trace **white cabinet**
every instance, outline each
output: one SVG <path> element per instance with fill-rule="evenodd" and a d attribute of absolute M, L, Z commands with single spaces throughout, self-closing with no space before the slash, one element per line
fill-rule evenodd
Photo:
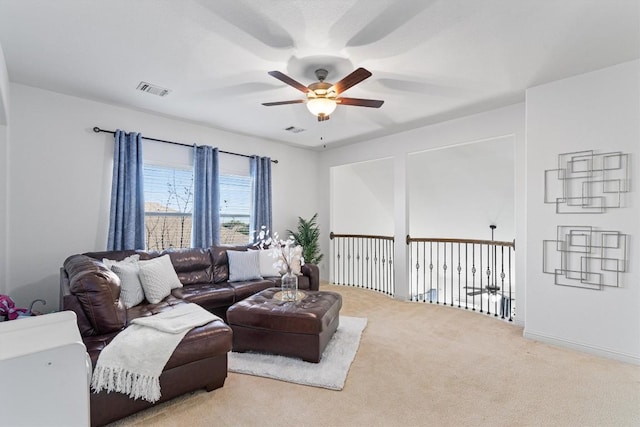
<path fill-rule="evenodd" d="M 0 323 L 0 427 L 35 426 L 89 426 L 89 390 L 91 370 L 91 364 L 78 330 L 75 313 L 68 311 L 30 317 Z"/>

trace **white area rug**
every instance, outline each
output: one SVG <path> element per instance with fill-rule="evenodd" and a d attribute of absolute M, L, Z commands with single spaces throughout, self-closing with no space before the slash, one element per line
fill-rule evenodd
<path fill-rule="evenodd" d="M 367 318 L 341 316 L 338 328 L 325 350 L 319 363 L 306 362 L 300 359 L 281 356 L 253 353 L 240 353 L 230 352 L 228 358 L 228 368 L 230 372 L 254 375 L 290 382 L 336 390 L 342 390 L 351 364 L 356 354 L 362 333 L 367 323 Z"/>

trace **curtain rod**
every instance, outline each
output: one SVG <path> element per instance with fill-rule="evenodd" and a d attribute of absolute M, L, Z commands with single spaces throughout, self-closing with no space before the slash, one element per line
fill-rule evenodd
<path fill-rule="evenodd" d="M 191 147 L 194 146 L 191 144 L 184 143 L 178 142 L 165 140 L 147 137 L 143 137 L 141 138 L 148 140 L 176 145 Z M 253 156 L 220 150 L 218 151 L 221 153 L 233 155 L 249 158 Z M 104 132 L 105 133 L 115 134 L 115 131 L 105 130 L 100 128 L 96 126 L 97 127 L 93 127 L 93 131 L 96 133 Z M 270 161 L 277 164 L 278 160 L 273 159 Z"/>

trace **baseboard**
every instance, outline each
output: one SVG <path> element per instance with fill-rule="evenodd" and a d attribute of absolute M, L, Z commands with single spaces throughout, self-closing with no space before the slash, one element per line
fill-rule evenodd
<path fill-rule="evenodd" d="M 512 319 L 514 325 L 524 328 L 525 326 L 525 322 L 520 318 L 516 316 L 515 315 Z"/>
<path fill-rule="evenodd" d="M 525 330 L 523 334 L 524 338 L 560 347 L 567 348 L 581 352 L 619 361 L 636 365 L 640 365 L 640 356 L 623 353 L 604 348 L 572 341 L 557 337 Z"/>

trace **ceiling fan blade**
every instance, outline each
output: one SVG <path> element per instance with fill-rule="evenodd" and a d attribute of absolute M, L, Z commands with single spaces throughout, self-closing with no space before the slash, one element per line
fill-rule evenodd
<path fill-rule="evenodd" d="M 342 97 L 335 100 L 339 104 L 355 106 L 369 107 L 374 108 L 379 108 L 383 105 L 384 101 L 380 100 L 365 99 L 353 98 L 346 98 Z"/>
<path fill-rule="evenodd" d="M 485 292 L 481 290 L 482 291 L 468 292 L 467 295 L 470 296 L 480 295 Z"/>
<path fill-rule="evenodd" d="M 366 79 L 372 75 L 372 73 L 365 69 L 360 67 L 348 75 L 328 89 L 328 92 L 334 91 L 337 95 L 345 91 L 355 85 Z"/>
<path fill-rule="evenodd" d="M 277 79 L 299 90 L 304 93 L 309 93 L 310 89 L 288 76 L 281 72 L 277 71 L 271 71 L 267 73 Z"/>
<path fill-rule="evenodd" d="M 283 101 L 274 102 L 262 103 L 262 105 L 267 106 L 273 106 L 282 105 L 293 104 L 304 103 L 304 100 L 300 99 L 299 100 L 295 100 Z"/>

